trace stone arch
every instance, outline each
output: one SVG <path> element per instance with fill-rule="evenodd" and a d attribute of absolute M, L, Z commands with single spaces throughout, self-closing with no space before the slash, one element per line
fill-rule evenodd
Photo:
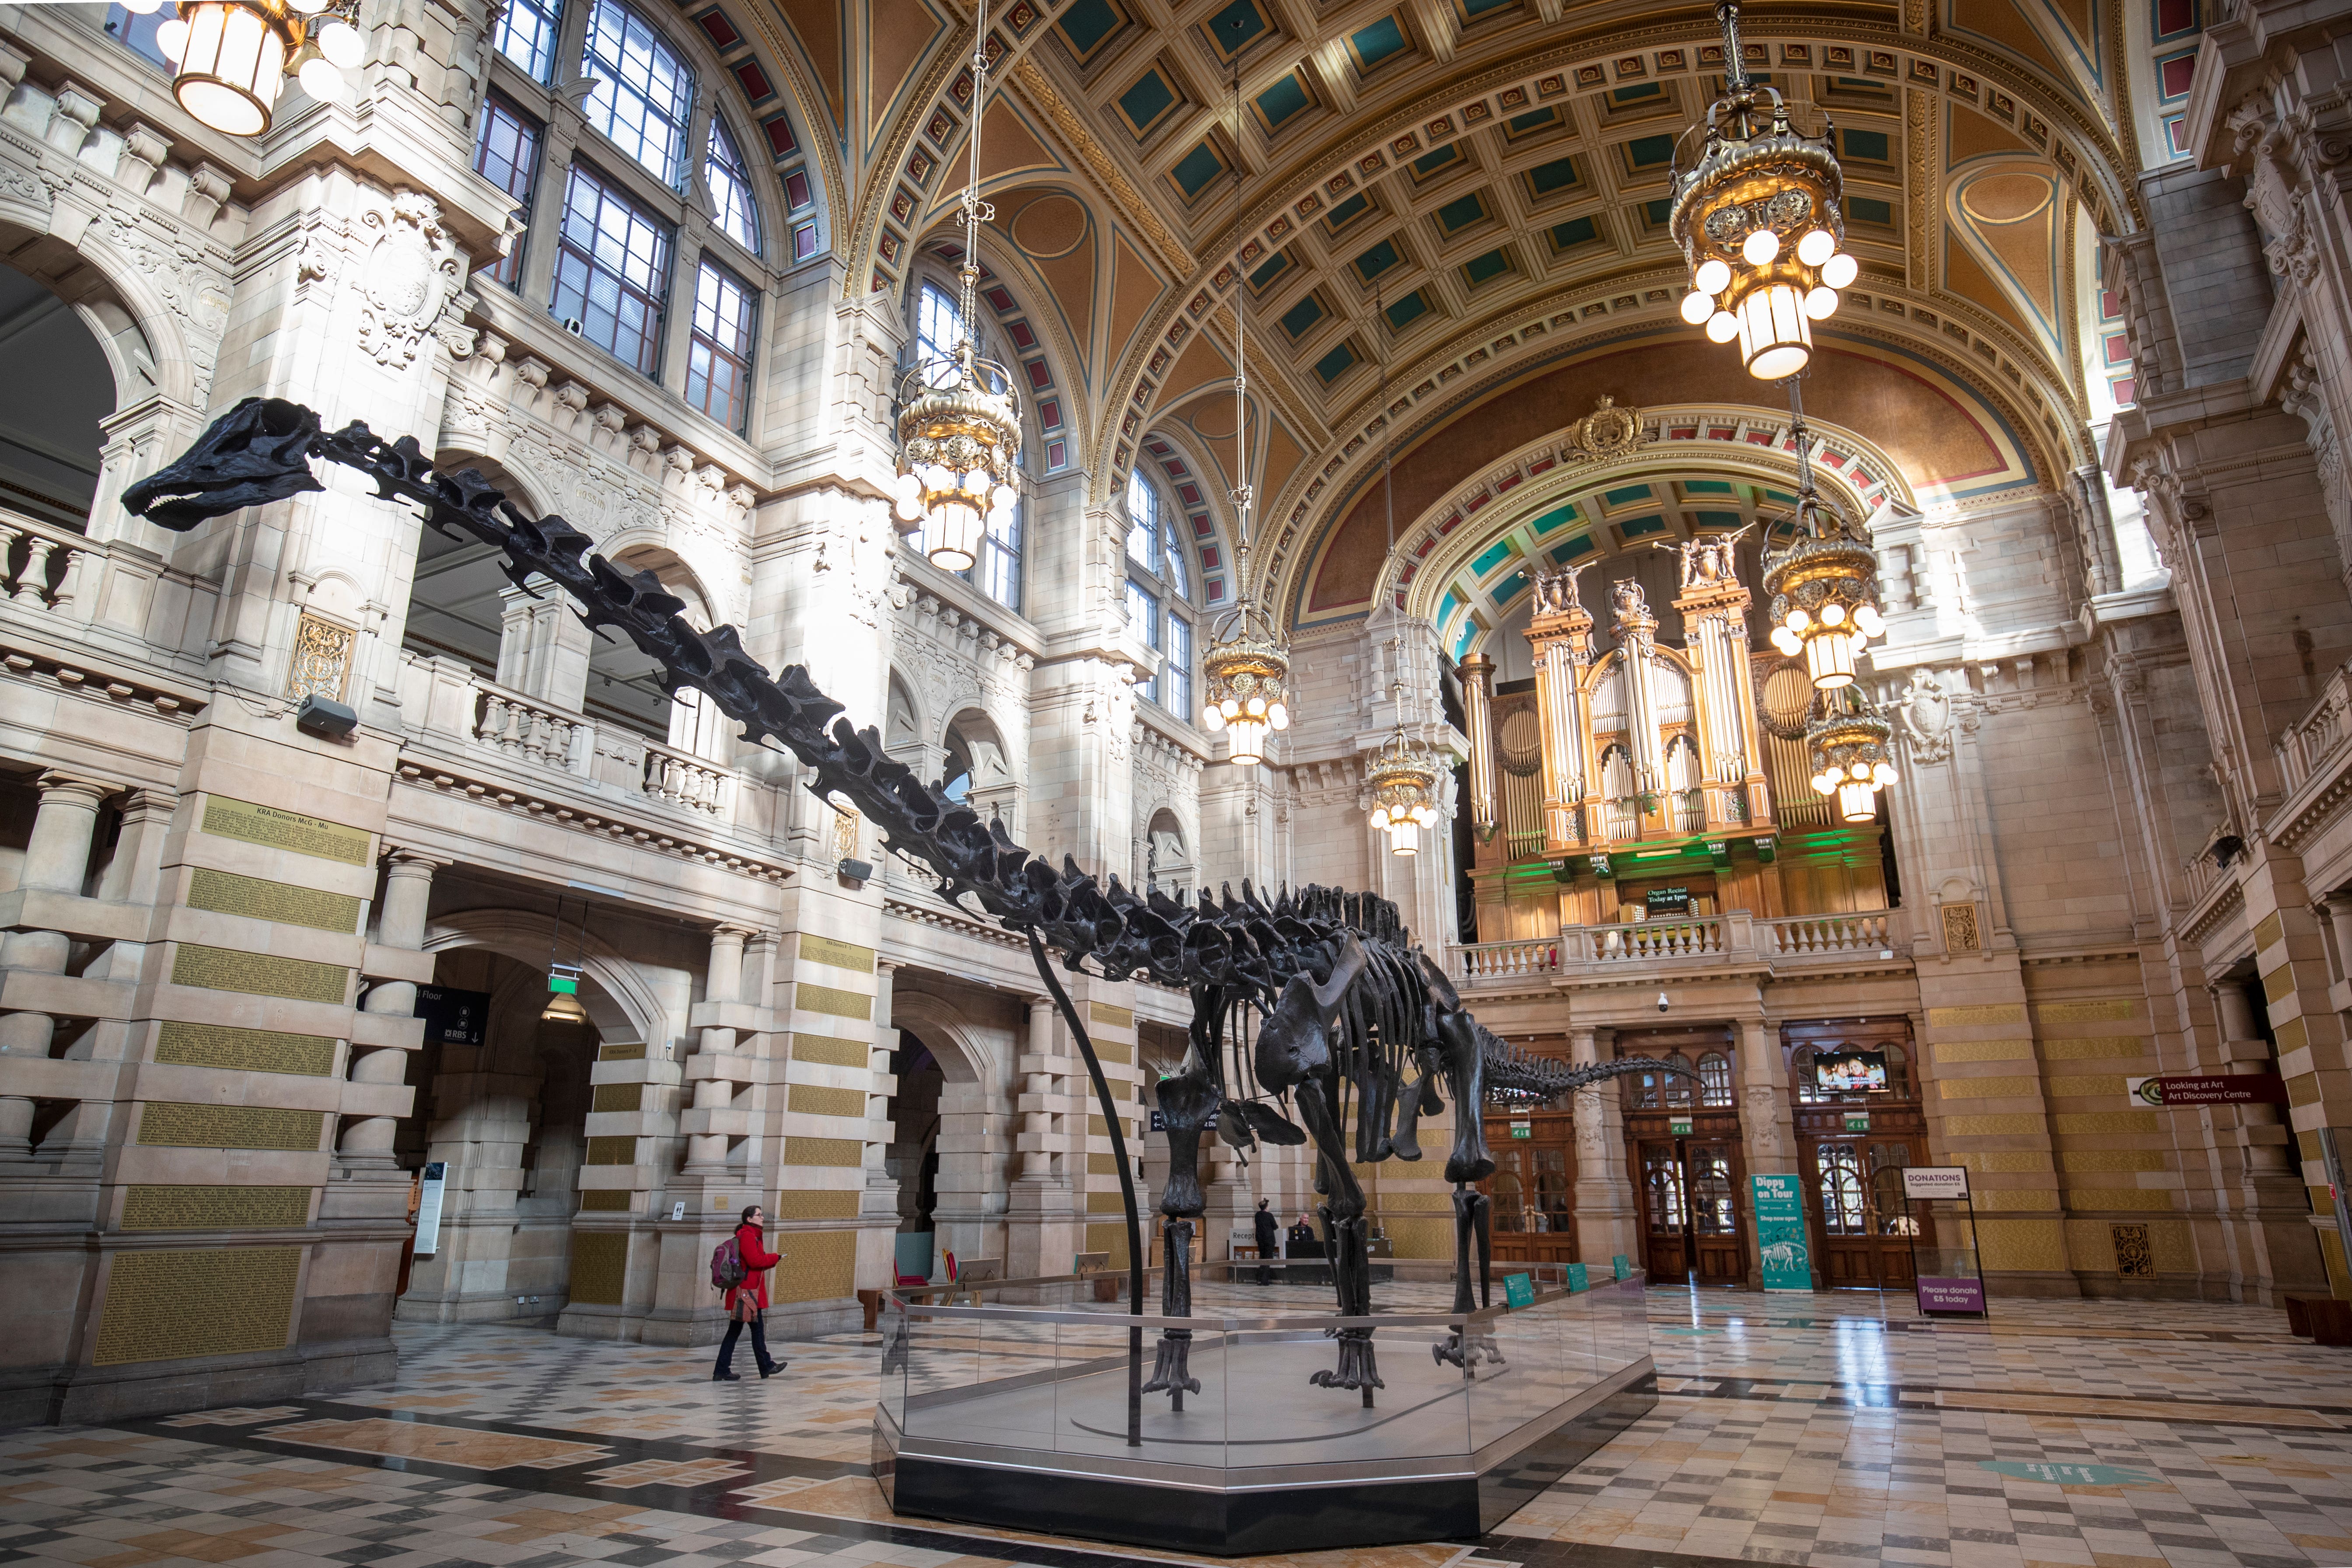
<path fill-rule="evenodd" d="M 945 1080 L 940 1100 L 938 1199 L 934 1237 L 934 1255 L 951 1250 L 962 1257 L 1006 1257 L 1005 1204 L 1014 1158 L 1004 1129 L 1013 1111 L 1013 1064 L 1007 1050 L 992 1044 L 955 997 L 898 984 L 893 988 L 891 1026 L 909 1033 L 929 1047 Z M 1016 1052 L 1023 1044 L 1016 1034 L 1008 1046 Z"/>
<path fill-rule="evenodd" d="M 580 1003 L 607 1043 L 643 1043 L 649 1056 L 667 1054 L 672 1039 L 670 1020 L 658 997 L 624 954 L 599 938 L 566 926 L 562 936 L 582 952 L 583 983 Z M 543 965 L 560 932 L 552 917 L 519 910 L 484 909 L 452 912 L 436 917 L 428 927 L 424 949 L 436 953 L 468 948 L 485 948 L 528 966 Z"/>
<path fill-rule="evenodd" d="M 1023 250 L 996 226 L 983 226 L 981 234 L 982 263 L 990 279 L 976 300 L 984 354 L 1001 360 L 1013 374 L 1022 414 L 1022 471 L 1044 478 L 1048 435 L 1039 417 L 1042 402 L 1051 398 L 1060 404 L 1062 418 L 1049 438 L 1069 442 L 1061 473 L 1083 465 L 1089 407 L 1084 344 L 1073 341 L 1055 290 Z M 961 228 L 942 223 L 910 247 L 898 286 L 890 296 L 911 363 L 921 282 L 928 281 L 955 296 L 957 262 L 942 252 L 961 253 Z M 1027 323 L 1036 341 L 1025 350 L 1013 340 L 1013 321 Z M 1042 360 L 1047 377 L 1042 388 L 1030 379 L 1024 366 Z M 1009 176 L 1003 186 L 1017 190 L 1036 188 L 1032 176 Z M 1000 291 L 1013 302 L 1010 310 L 999 310 L 987 296 Z"/>
<path fill-rule="evenodd" d="M 935 749 L 926 740 L 932 731 L 924 712 L 918 685 L 894 665 L 888 671 L 883 742 L 885 750 L 915 768 L 919 774 L 928 777 L 937 771 L 930 763 Z"/>

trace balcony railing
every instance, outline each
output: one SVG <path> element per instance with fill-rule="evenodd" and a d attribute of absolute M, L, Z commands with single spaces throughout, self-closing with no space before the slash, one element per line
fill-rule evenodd
<path fill-rule="evenodd" d="M 1907 959 L 1909 939 L 1906 914 L 1897 910 L 1758 921 L 1742 910 L 1719 915 L 1587 927 L 1563 926 L 1558 937 L 1460 945 L 1454 949 L 1454 973 L 1468 989 L 1539 986 L 1580 976 L 1618 978 L 1650 965 L 1685 975 L 1695 970 L 1803 972 L 1825 965 Z"/>
<path fill-rule="evenodd" d="M 2291 795 L 2326 763 L 2352 735 L 2352 679 L 2347 679 L 2347 668 L 2340 667 L 2333 673 L 2314 707 L 2301 719 L 2289 726 L 2274 742 L 2274 750 L 2284 792 Z"/>

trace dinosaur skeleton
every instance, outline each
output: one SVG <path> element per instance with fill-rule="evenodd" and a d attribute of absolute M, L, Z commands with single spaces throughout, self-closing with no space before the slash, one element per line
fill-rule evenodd
<path fill-rule="evenodd" d="M 1021 932 L 1081 1052 L 1115 1148 L 1129 1235 L 1130 1310 L 1141 1313 L 1145 1252 L 1118 1111 L 1084 1026 L 1046 957 L 1050 949 L 1069 972 L 1186 988 L 1193 1004 L 1188 1051 L 1178 1072 L 1158 1086 L 1171 1167 L 1159 1206 L 1167 1218 L 1164 1315 L 1190 1316 L 1189 1245 L 1204 1202 L 1196 1175 L 1200 1139 L 1210 1129 L 1234 1148 L 1315 1143 L 1326 1245 L 1342 1317 L 1371 1315 L 1366 1203 L 1350 1164 L 1420 1159 L 1419 1121 L 1457 1106 L 1444 1177 L 1454 1185 L 1456 1312 L 1473 1310 L 1469 1254 L 1475 1235 L 1484 1297 L 1490 1250 L 1486 1197 L 1470 1189 L 1495 1171 L 1479 1111 L 1489 1097 L 1549 1100 L 1622 1073 L 1682 1070 L 1648 1058 L 1573 1067 L 1514 1050 L 1475 1021 L 1441 967 L 1411 942 L 1395 905 L 1376 896 L 1314 887 L 1265 898 L 1249 885 L 1188 904 L 1094 879 L 1066 856 L 1059 870 L 885 753 L 877 731 L 856 729 L 799 665 L 772 677 L 743 650 L 734 626 L 697 631 L 651 571 L 624 574 L 561 517 L 528 519 L 477 470 L 438 474 L 412 437 L 386 443 L 360 422 L 330 433 L 313 411 L 283 400 L 247 399 L 212 425 L 182 458 L 126 489 L 126 509 L 176 532 L 236 510 L 323 489 L 309 467 L 318 458 L 369 476 L 380 499 L 412 501 L 436 531 L 456 531 L 505 554 L 507 577 L 528 593 L 543 578 L 573 598 L 589 629 L 614 628 L 661 666 L 668 695 L 695 689 L 741 726 L 746 742 L 782 744 L 814 775 L 807 785 L 821 800 L 845 800 L 881 827 L 887 848 L 935 872 L 950 901 L 971 900 L 1008 931 Z M 1129 1331 L 1130 1438 L 1139 1392 L 1199 1392 L 1186 1368 L 1190 1331 L 1167 1331 L 1148 1383 L 1139 1382 L 1139 1330 Z M 1370 1327 L 1339 1330 L 1338 1366 L 1313 1373 L 1316 1385 L 1360 1391 L 1369 1406 L 1379 1378 Z M 1432 1351 L 1467 1373 L 1494 1346 L 1455 1332 Z"/>

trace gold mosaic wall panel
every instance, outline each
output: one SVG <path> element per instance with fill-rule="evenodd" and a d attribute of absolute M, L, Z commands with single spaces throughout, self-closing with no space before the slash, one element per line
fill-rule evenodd
<path fill-rule="evenodd" d="M 577 1231 L 572 1235 L 569 1292 L 572 1303 L 621 1306 L 625 1298 L 629 1237 L 625 1231 Z"/>
<path fill-rule="evenodd" d="M 356 866 L 368 864 L 372 857 L 373 836 L 368 831 L 288 811 L 215 795 L 208 798 L 201 829 L 205 832 L 276 848 L 281 848 Z"/>
<path fill-rule="evenodd" d="M 869 1066 L 873 1047 L 866 1042 L 821 1036 L 794 1035 L 792 1040 L 791 1052 L 793 1059 L 838 1067 L 863 1068 Z"/>
<path fill-rule="evenodd" d="M 644 1042 L 622 1042 L 604 1045 L 599 1047 L 598 1059 L 604 1061 L 632 1060 L 643 1060 L 646 1055 Z"/>
<path fill-rule="evenodd" d="M 629 1212 L 633 1195 L 629 1191 L 616 1190 L 593 1190 L 580 1194 L 579 1211 L 590 1213 Z"/>
<path fill-rule="evenodd" d="M 1981 1267 L 1987 1271 L 2060 1271 L 2067 1268 L 2065 1247 L 2059 1220 L 1997 1219 L 1979 1223 Z"/>
<path fill-rule="evenodd" d="M 334 1038 L 180 1021 L 164 1021 L 158 1030 L 155 1058 L 159 1063 L 326 1078 L 332 1072 L 337 1043 Z"/>
<path fill-rule="evenodd" d="M 349 935 L 357 931 L 362 903 L 358 897 L 227 873 L 201 866 L 193 870 L 186 898 L 188 906 L 208 911 L 289 923 Z"/>
<path fill-rule="evenodd" d="M 142 1146 L 198 1147 L 316 1152 L 320 1146 L 324 1112 L 253 1107 L 173 1102 L 146 1102 L 142 1110 L 137 1142 Z"/>
<path fill-rule="evenodd" d="M 635 1112 L 641 1110 L 644 1087 L 642 1083 L 604 1084 L 593 1086 L 591 1112 Z"/>
<path fill-rule="evenodd" d="M 2020 1003 L 1933 1007 L 1927 1009 L 1927 1026 L 1931 1028 L 1980 1026 L 1993 1025 L 2022 1024 L 2026 1022 L 2024 1008 Z"/>
<path fill-rule="evenodd" d="M 2054 1002 L 2042 1005 L 2035 1009 L 2040 1020 L 2044 1025 L 2124 1021 L 2131 1020 L 2138 1016 L 2137 1003 L 2132 997 Z"/>
<path fill-rule="evenodd" d="M 1973 1194 L 1975 1206 L 1979 1213 L 2056 1211 L 2059 1207 L 2057 1192 L 2047 1188 L 2022 1188 L 2019 1189 L 1979 1189 Z"/>
<path fill-rule="evenodd" d="M 309 1222 L 312 1187 L 278 1185 L 246 1186 L 198 1184 L 178 1185 L 131 1185 L 126 1191 L 121 1225 L 126 1232 L 278 1228 L 301 1227 Z"/>
<path fill-rule="evenodd" d="M 2255 925 L 2253 935 L 2257 952 L 2268 948 L 2282 940 L 2284 934 L 2283 922 L 2279 914 L 2275 910 Z"/>
<path fill-rule="evenodd" d="M 857 1118 L 865 1116 L 866 1097 L 861 1090 L 803 1084 L 793 1084 L 788 1087 L 787 1109 L 795 1113 Z"/>
<path fill-rule="evenodd" d="M 194 987 L 328 1004 L 341 1004 L 348 996 L 351 971 L 345 967 L 278 956 L 181 942 L 175 952 L 173 983 Z"/>
<path fill-rule="evenodd" d="M 2039 1089 L 2039 1079 L 2029 1076 L 1992 1076 L 1968 1079 L 1948 1078 L 1937 1080 L 1938 1098 L 1947 1100 L 2031 1096 Z"/>
<path fill-rule="evenodd" d="M 2126 1059 L 2150 1055 L 2151 1047 L 2147 1040 L 2134 1037 L 2096 1037 L 2044 1039 L 2041 1052 L 2044 1059 L 2053 1061 L 2068 1060 Z"/>
<path fill-rule="evenodd" d="M 633 1136 L 598 1136 L 588 1138 L 584 1163 L 593 1166 L 625 1166 L 635 1164 L 636 1138 Z"/>
<path fill-rule="evenodd" d="M 1087 1155 L 1087 1172 L 1090 1175 L 1095 1174 L 1117 1175 L 1118 1167 L 1118 1156 L 1108 1152 L 1097 1152 Z"/>
<path fill-rule="evenodd" d="M 824 1138 L 793 1135 L 785 1139 L 784 1164 L 822 1168 L 856 1168 L 862 1164 L 862 1143 L 856 1140 Z"/>
<path fill-rule="evenodd" d="M 785 1190 L 779 1193 L 772 1207 L 773 1217 L 783 1220 L 808 1221 L 830 1219 L 855 1219 L 858 1213 L 861 1194 L 856 1191 L 827 1191 Z"/>
<path fill-rule="evenodd" d="M 1090 1024 L 1123 1029 L 1132 1029 L 1134 1026 L 1133 1009 L 1097 1001 L 1090 1001 L 1088 1006 L 1088 1020 Z"/>
<path fill-rule="evenodd" d="M 1408 1217 L 1384 1218 L 1381 1225 L 1396 1257 L 1412 1258 L 1451 1258 L 1454 1248 L 1454 1227 L 1452 1218 Z M 1510 1271 L 1507 1266 L 1498 1266 L 1495 1272 L 1498 1278 Z"/>
<path fill-rule="evenodd" d="M 2172 1213 L 2176 1208 L 2171 1191 L 2168 1189 L 2077 1187 L 2070 1190 L 2070 1207 L 2076 1210 Z"/>
<path fill-rule="evenodd" d="M 2129 1110 L 2087 1113 L 2058 1113 L 2050 1118 L 2052 1132 L 2063 1135 L 2083 1135 L 2125 1133 L 2153 1133 L 2160 1131 L 2158 1112 L 2152 1110 L 2145 1111 Z"/>
<path fill-rule="evenodd" d="M 1087 1211 L 1089 1215 L 1105 1214 L 1124 1214 L 1124 1205 L 1121 1192 L 1115 1187 L 1108 1190 L 1088 1191 Z"/>
<path fill-rule="evenodd" d="M 2105 1075 L 2053 1076 L 2048 1081 L 2048 1092 L 2054 1097 L 2101 1097 L 2124 1098 L 2126 1091 L 2124 1075 Z"/>
<path fill-rule="evenodd" d="M 1086 1251 L 1108 1254 L 1107 1269 L 1110 1272 L 1123 1274 L 1129 1267 L 1129 1256 L 1126 1228 L 1123 1222 L 1118 1224 L 1089 1224 L 1085 1227 Z"/>
<path fill-rule="evenodd" d="M 857 1231 L 852 1230 L 783 1233 L 770 1243 L 783 1255 L 783 1260 L 772 1274 L 771 1300 L 778 1304 L 850 1298 L 855 1296 L 855 1268 Z"/>
<path fill-rule="evenodd" d="M 2116 1172 L 2154 1172 L 2168 1169 L 2163 1152 L 2151 1150 L 2102 1150 L 2063 1151 L 2058 1156 L 2058 1169 L 2074 1173 Z"/>
<path fill-rule="evenodd" d="M 2052 1156 L 2046 1152 L 2032 1150 L 2014 1151 L 1977 1151 L 1955 1152 L 1950 1157 L 1953 1163 L 1982 1173 L 2047 1173 L 2053 1170 Z"/>
<path fill-rule="evenodd" d="M 1933 1047 L 1934 1060 L 1940 1065 L 1962 1064 L 2031 1058 L 2033 1055 L 2033 1042 L 2028 1038 L 1963 1042 L 1948 1041 L 1936 1043 Z"/>
<path fill-rule="evenodd" d="M 1962 1137 L 2039 1134 L 2047 1131 L 2042 1117 L 2032 1113 L 1957 1115 L 1944 1119 L 1944 1130 L 1947 1137 Z"/>
<path fill-rule="evenodd" d="M 93 1361 L 100 1366 L 281 1350 L 289 1342 L 301 1255 L 299 1247 L 274 1247 L 122 1251 L 113 1255 Z"/>
<path fill-rule="evenodd" d="M 869 974 L 875 972 L 877 954 L 873 949 L 813 933 L 804 932 L 800 935 L 798 955 L 801 959 Z"/>
<path fill-rule="evenodd" d="M 1123 1065 L 1132 1065 L 1136 1047 L 1131 1043 L 1097 1040 L 1093 1042 L 1098 1059 L 1105 1063 Z"/>
<path fill-rule="evenodd" d="M 870 1023 L 874 999 L 871 995 L 802 981 L 795 987 L 794 1005 L 801 1010 Z"/>

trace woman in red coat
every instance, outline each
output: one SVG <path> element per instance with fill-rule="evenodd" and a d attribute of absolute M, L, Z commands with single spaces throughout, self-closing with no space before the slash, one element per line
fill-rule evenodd
<path fill-rule="evenodd" d="M 763 1243 L 763 1210 L 756 1205 L 742 1209 L 735 1237 L 746 1274 L 740 1284 L 726 1293 L 725 1302 L 729 1314 L 729 1327 L 719 1349 L 713 1381 L 740 1381 L 730 1370 L 731 1357 L 744 1325 L 750 1324 L 754 1357 L 762 1380 L 783 1369 L 785 1362 L 772 1359 L 765 1342 L 763 1313 L 769 1303 L 767 1272 L 781 1261 L 781 1254 L 767 1251 Z"/>

